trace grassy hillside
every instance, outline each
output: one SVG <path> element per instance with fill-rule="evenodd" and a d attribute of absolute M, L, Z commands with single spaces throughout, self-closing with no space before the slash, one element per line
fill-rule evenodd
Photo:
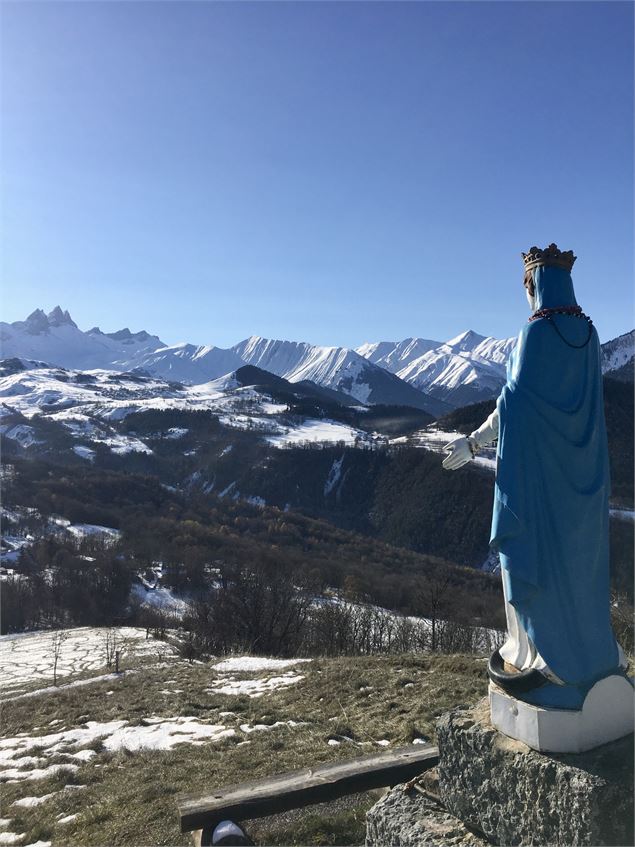
<path fill-rule="evenodd" d="M 9 831 L 24 835 L 24 844 L 41 840 L 68 847 L 95 845 L 189 845 L 189 836 L 179 834 L 175 798 L 178 793 L 206 791 L 210 788 L 409 743 L 416 739 L 434 739 L 436 717 L 455 705 L 475 702 L 487 692 L 483 661 L 474 657 L 425 657 L 409 655 L 396 657 L 317 659 L 287 669 L 287 675 L 303 678 L 258 697 L 214 692 L 231 678 L 246 686 L 279 675 L 280 671 L 223 672 L 209 665 L 174 662 L 165 667 L 151 666 L 139 673 L 3 704 L 3 747 L 18 743 L 32 759 L 17 763 L 24 777 L 3 787 L 3 817 L 9 819 Z M 375 801 L 371 795 L 357 795 L 345 801 L 247 825 L 257 844 L 363 844 L 365 810 Z M 157 743 L 153 727 L 178 727 L 180 717 L 183 734 L 190 727 L 217 733 L 196 744 L 185 743 L 166 749 L 144 749 L 134 745 Z M 27 775 L 34 769 L 56 765 L 64 767 L 35 781 Z M 21 799 L 48 797 L 38 805 L 20 805 Z M 126 722 L 115 731 L 113 722 Z M 68 731 L 76 732 L 70 744 Z"/>

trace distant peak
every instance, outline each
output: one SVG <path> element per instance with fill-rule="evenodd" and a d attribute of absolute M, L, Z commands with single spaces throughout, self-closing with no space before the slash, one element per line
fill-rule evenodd
<path fill-rule="evenodd" d="M 63 311 L 59 305 L 58 305 L 47 315 L 49 326 L 54 326 L 69 325 L 77 329 L 77 326 L 69 314 L 68 310 Z"/>
<path fill-rule="evenodd" d="M 474 346 L 484 340 L 485 340 L 485 336 L 483 336 L 470 329 L 462 333 L 446 342 L 447 345 L 453 347 L 460 347 L 462 350 Z"/>
<path fill-rule="evenodd" d="M 105 333 L 108 337 L 116 341 L 131 342 L 135 341 L 140 342 L 144 342 L 152 338 L 150 334 L 144 330 L 139 331 L 133 334 L 128 327 L 122 329 L 115 332 Z"/>
<path fill-rule="evenodd" d="M 26 326 L 26 331 L 30 334 L 46 333 L 49 329 L 49 323 L 46 315 L 43 310 L 38 308 L 36 309 L 27 317 L 25 322 Z"/>

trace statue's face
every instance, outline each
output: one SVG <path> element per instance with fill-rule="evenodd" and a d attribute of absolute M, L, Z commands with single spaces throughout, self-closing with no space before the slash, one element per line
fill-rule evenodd
<path fill-rule="evenodd" d="M 527 298 L 531 311 L 535 311 L 536 306 L 535 299 L 535 295 L 530 292 L 534 289 L 533 278 L 533 273 L 529 270 L 525 275 L 523 284 L 525 288 Z"/>

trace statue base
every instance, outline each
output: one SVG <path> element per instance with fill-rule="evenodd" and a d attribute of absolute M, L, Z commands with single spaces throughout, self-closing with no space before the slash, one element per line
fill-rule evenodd
<path fill-rule="evenodd" d="M 614 675 L 597 682 L 590 690 L 585 699 L 582 709 L 574 710 L 539 707 L 516 699 L 491 682 L 489 686 L 489 699 L 492 725 L 507 736 L 522 742 L 532 749 L 542 752 L 563 753 L 580 753 L 621 738 L 633 732 L 635 721 L 635 700 L 633 687 L 624 676 Z"/>
<path fill-rule="evenodd" d="M 441 799 L 449 812 L 463 821 L 480 829 L 492 844 L 571 845 L 633 845 L 633 735 L 581 753 L 542 753 L 531 749 L 522 742 L 503 735 L 492 726 L 488 699 L 469 709 L 456 709 L 442 716 L 436 724 L 440 758 L 438 769 Z"/>
<path fill-rule="evenodd" d="M 540 845 L 552 847 L 627 845 L 635 844 L 633 829 L 633 736 L 623 738 L 582 753 L 540 753 L 498 731 L 491 724 L 489 702 L 484 698 L 476 707 L 455 709 L 438 718 L 437 729 L 439 751 L 438 782 L 436 789 L 427 784 L 427 797 L 414 790 L 405 793 L 403 784 L 392 788 L 383 799 L 367 812 L 367 847 L 384 847 L 390 845 L 480 847 L 484 845 Z"/>
<path fill-rule="evenodd" d="M 367 812 L 365 847 L 447 847 L 488 847 L 488 842 L 483 836 L 465 826 L 462 822 L 445 810 L 442 805 L 414 790 L 406 791 L 404 784 L 390 790 Z"/>

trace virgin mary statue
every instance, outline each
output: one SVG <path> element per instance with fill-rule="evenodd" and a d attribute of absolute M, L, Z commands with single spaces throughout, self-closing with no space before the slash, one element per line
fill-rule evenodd
<path fill-rule="evenodd" d="M 471 459 L 480 447 L 498 438 L 496 479 L 490 544 L 500 557 L 508 630 L 506 644 L 490 659 L 489 676 L 517 699 L 548 708 L 580 709 L 591 686 L 612 674 L 623 674 L 624 657 L 611 628 L 609 585 L 609 467 L 604 411 L 599 339 L 593 324 L 577 304 L 570 272 L 576 257 L 552 244 L 544 249 L 533 247 L 524 255 L 524 283 L 532 314 L 521 331 L 507 367 L 507 379 L 492 415 L 472 435 L 449 442 L 444 467 L 455 470 Z"/>

